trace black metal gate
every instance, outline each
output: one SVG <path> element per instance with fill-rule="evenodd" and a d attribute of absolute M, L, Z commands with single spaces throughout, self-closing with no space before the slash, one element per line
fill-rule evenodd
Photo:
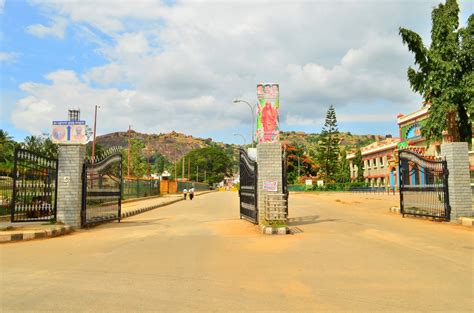
<path fill-rule="evenodd" d="M 240 148 L 240 188 L 239 192 L 240 200 L 240 217 L 247 219 L 254 223 L 258 223 L 257 188 L 257 172 L 258 174 L 257 162 L 249 158 L 246 150 Z"/>
<path fill-rule="evenodd" d="M 11 222 L 33 222 L 48 221 L 56 219 L 57 205 L 57 176 L 58 160 L 51 158 L 23 149 L 15 149 L 13 176 L 13 184 L 11 208 Z"/>
<path fill-rule="evenodd" d="M 83 226 L 94 224 L 107 221 L 116 220 L 120 221 L 121 215 L 122 168 L 122 154 L 118 151 L 110 151 L 108 156 L 98 162 L 92 163 L 89 159 L 84 163 L 82 179 L 83 179 L 83 194 L 81 216 Z"/>
<path fill-rule="evenodd" d="M 399 165 L 400 173 L 399 177 L 400 195 L 400 212 L 402 216 L 407 215 L 423 216 L 447 220 L 449 221 L 450 217 L 450 210 L 448 190 L 448 175 L 447 164 L 445 160 L 432 160 L 407 150 L 399 150 Z"/>
<path fill-rule="evenodd" d="M 288 166 L 286 150 L 283 152 L 282 159 L 282 193 L 286 195 L 286 196 L 287 204 L 289 199 L 289 194 L 287 186 L 287 174 Z M 286 215 L 288 218 L 288 204 L 286 207 Z"/>

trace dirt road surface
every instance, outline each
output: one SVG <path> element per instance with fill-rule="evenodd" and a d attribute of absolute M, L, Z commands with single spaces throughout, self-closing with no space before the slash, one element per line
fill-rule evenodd
<path fill-rule="evenodd" d="M 459 226 L 388 214 L 388 208 L 398 203 L 398 196 L 341 194 L 290 194 L 290 225 L 297 234 L 284 236 L 267 236 L 259 234 L 257 226 L 239 219 L 237 192 L 220 192 L 200 196 L 191 201 L 183 201 L 136 216 L 58 238 L 1 245 L 0 312 L 11 312 L 278 312 L 473 312 L 473 230 Z"/>

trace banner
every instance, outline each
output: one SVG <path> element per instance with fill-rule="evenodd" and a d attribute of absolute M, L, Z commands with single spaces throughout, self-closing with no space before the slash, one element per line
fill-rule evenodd
<path fill-rule="evenodd" d="M 53 143 L 60 144 L 87 144 L 86 125 L 85 121 L 53 121 L 52 138 Z"/>
<path fill-rule="evenodd" d="M 279 142 L 279 84 L 258 84 L 257 89 L 258 107 L 256 137 L 258 143 L 267 142 Z"/>

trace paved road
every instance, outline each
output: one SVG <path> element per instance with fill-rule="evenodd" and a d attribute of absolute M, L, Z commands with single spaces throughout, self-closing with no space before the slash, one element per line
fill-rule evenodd
<path fill-rule="evenodd" d="M 236 193 L 222 192 L 204 195 L 191 201 L 181 202 L 126 219 L 121 223 L 111 223 L 67 236 L 44 240 L 1 245 L 1 311 L 41 311 L 136 312 L 143 311 L 166 312 L 256 311 L 315 312 L 473 312 L 473 232 L 466 228 L 409 218 L 404 219 L 387 213 L 387 205 L 396 204 L 396 197 L 334 194 L 330 195 L 291 195 L 291 224 L 298 233 L 290 236 L 262 236 L 252 224 L 238 219 L 238 198 Z"/>

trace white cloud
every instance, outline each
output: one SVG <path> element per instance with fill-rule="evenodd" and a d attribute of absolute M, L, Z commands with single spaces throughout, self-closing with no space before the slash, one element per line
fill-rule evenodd
<path fill-rule="evenodd" d="M 15 61 L 18 55 L 17 53 L 9 52 L 0 52 L 0 63 L 4 63 L 11 62 Z"/>
<path fill-rule="evenodd" d="M 41 38 L 50 36 L 60 38 L 58 39 L 63 39 L 67 23 L 66 19 L 62 18 L 55 18 L 52 22 L 51 26 L 47 26 L 40 24 L 36 24 L 28 26 L 27 29 L 28 32 L 33 35 Z"/>
<path fill-rule="evenodd" d="M 56 0 L 34 2 L 54 13 L 53 19 L 66 19 L 89 40 L 98 45 L 98 50 L 109 62 L 80 73 L 58 71 L 49 75 L 51 85 L 30 83 L 21 85 L 27 96 L 53 105 L 58 112 L 63 112 L 73 103 L 83 109 L 85 116 L 90 116 L 94 104 L 100 104 L 98 98 L 107 104 L 107 119 L 101 122 L 102 131 L 124 130 L 129 123 L 143 131 L 169 131 L 173 129 L 192 133 L 217 131 L 241 123 L 248 123 L 248 108 L 243 105 L 235 105 L 230 102 L 237 96 L 255 102 L 255 83 L 268 81 L 279 82 L 281 86 L 281 120 L 288 125 L 314 125 L 321 122 L 329 104 L 334 104 L 343 121 L 371 121 L 363 115 L 379 119 L 384 115 L 394 120 L 396 113 L 416 109 L 420 98 L 411 92 L 406 77 L 406 68 L 413 63 L 413 57 L 403 45 L 397 29 L 402 25 L 424 34 L 429 34 L 431 8 L 436 1 L 411 3 L 381 2 L 300 2 L 295 4 L 280 2 L 180 2 L 170 7 L 159 1 L 109 1 L 81 2 Z M 33 110 L 30 106 L 17 107 L 16 116 Z M 34 127 L 38 129 L 49 125 L 38 121 Z M 108 40 L 101 41 L 94 33 L 104 34 Z M 357 113 L 355 117 L 349 109 L 357 105 Z M 112 86 L 128 86 L 121 90 Z"/>
<path fill-rule="evenodd" d="M 3 14 L 4 10 L 5 2 L 5 0 L 0 0 L 0 14 Z"/>

